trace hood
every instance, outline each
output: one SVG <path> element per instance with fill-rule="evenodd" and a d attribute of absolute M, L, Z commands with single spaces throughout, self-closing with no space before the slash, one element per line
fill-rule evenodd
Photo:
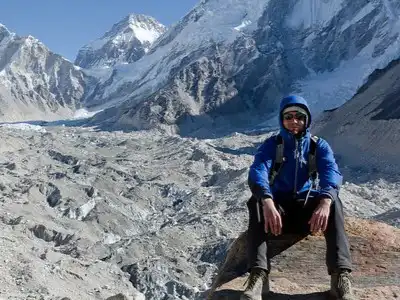
<path fill-rule="evenodd" d="M 282 99 L 280 105 L 280 111 L 279 120 L 280 126 L 283 130 L 282 110 L 283 111 L 286 107 L 295 105 L 300 106 L 305 109 L 308 115 L 308 121 L 306 125 L 307 130 L 310 127 L 311 123 L 311 113 L 308 104 L 304 98 L 300 96 L 294 95 L 289 95 Z"/>

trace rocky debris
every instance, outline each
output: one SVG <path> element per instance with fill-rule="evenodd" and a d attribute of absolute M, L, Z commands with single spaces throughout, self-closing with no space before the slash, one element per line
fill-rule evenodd
<path fill-rule="evenodd" d="M 58 187 L 52 183 L 51 184 L 50 182 L 46 184 L 48 185 L 42 184 L 39 187 L 39 191 L 46 196 L 46 199 L 48 203 L 51 207 L 53 207 L 57 206 L 60 202 L 62 197 L 60 191 Z"/>
<path fill-rule="evenodd" d="M 74 219 L 81 221 L 84 221 L 90 214 L 96 206 L 96 199 L 91 199 L 86 203 L 76 208 L 68 207 L 66 209 L 62 209 L 62 215 Z"/>
<path fill-rule="evenodd" d="M 3 163 L 2 166 L 7 169 L 10 170 L 15 170 L 16 168 L 16 164 L 11 162 L 5 162 L 7 163 Z"/>
<path fill-rule="evenodd" d="M 125 295 L 121 294 L 118 294 L 107 298 L 106 300 L 128 300 L 128 299 Z"/>
<path fill-rule="evenodd" d="M 43 225 L 35 225 L 34 227 L 30 228 L 30 229 L 36 237 L 41 239 L 47 242 L 55 242 L 55 246 L 65 245 L 69 243 L 72 239 L 74 236 L 74 234 L 64 234 L 54 230 L 50 230 L 48 229 Z"/>
<path fill-rule="evenodd" d="M 66 173 L 60 172 L 53 172 L 55 173 L 50 173 L 49 176 L 50 179 L 56 179 L 56 180 L 64 178 L 67 176 Z"/>
<path fill-rule="evenodd" d="M 350 238 L 351 250 L 354 266 L 353 277 L 356 296 L 360 299 L 396 299 L 400 294 L 399 278 L 400 270 L 400 230 L 385 224 L 367 220 L 352 218 L 347 218 L 346 223 L 346 230 Z M 272 270 L 270 275 L 272 295 L 271 299 L 287 299 L 284 297 L 296 297 L 296 299 L 325 299 L 327 290 L 329 290 L 329 280 L 324 261 L 325 251 L 325 243 L 322 235 L 318 234 L 306 238 L 273 258 L 272 263 Z M 240 291 L 244 289 L 247 268 L 246 249 L 246 231 L 233 243 L 208 295 L 208 299 L 239 299 Z"/>
<path fill-rule="evenodd" d="M 270 133 L 237 134 L 209 140 L 160 135 L 156 132 L 110 132 L 94 131 L 90 128 L 48 126 L 45 133 L 41 131 L 25 131 L 0 128 L 0 135 L 4 143 L 1 149 L 3 161 L 13 161 L 18 167 L 13 171 L 0 167 L 0 222 L 0 249 L 6 262 L 0 264 L 0 298 L 12 296 L 16 299 L 40 298 L 40 292 L 47 288 L 47 293 L 42 293 L 45 300 L 67 298 L 72 299 L 106 299 L 121 293 L 129 299 L 135 297 L 136 290 L 149 299 L 204 299 L 204 293 L 212 284 L 212 278 L 223 261 L 230 246 L 247 226 L 247 209 L 244 203 L 248 200 L 247 169 L 252 161 L 252 152 Z M 371 218 L 378 216 L 389 223 L 391 215 L 381 215 L 393 207 L 398 207 L 399 183 L 383 180 L 378 182 L 346 183 L 341 192 L 347 214 Z M 78 162 L 73 165 L 56 160 L 44 151 L 50 145 L 58 145 L 63 156 L 75 158 Z M 46 198 L 58 189 L 61 198 L 56 206 L 51 207 Z M 21 275 L 27 265 L 33 277 Z M 5 267 L 18 270 L 19 274 L 13 273 Z M 326 280 L 320 280 L 321 286 L 326 287 Z M 79 172 L 74 173 L 72 168 L 79 166 Z M 213 177 L 212 184 L 203 184 Z M 54 174 L 65 174 L 56 179 Z M 321 239 L 318 249 L 324 247 Z M 25 147 L 28 139 L 31 146 Z M 22 285 L 16 286 L 16 279 Z"/>
<path fill-rule="evenodd" d="M 70 155 L 65 155 L 57 151 L 53 150 L 48 150 L 48 153 L 50 157 L 57 161 L 73 166 L 77 164 L 79 160 L 77 158 Z"/>
<path fill-rule="evenodd" d="M 15 217 L 8 214 L 4 215 L 1 215 L 0 218 L 3 223 L 7 225 L 11 225 L 11 226 L 20 224 L 23 219 L 23 217 L 21 216 Z"/>
<path fill-rule="evenodd" d="M 172 299 L 175 297 L 186 299 L 195 299 L 198 295 L 198 291 L 194 287 L 179 280 L 168 278 L 167 274 L 158 271 L 164 267 L 160 260 L 148 261 L 150 260 L 145 260 L 131 265 L 123 266 L 122 270 L 130 274 L 130 280 L 134 286 L 138 288 L 141 292 L 145 294 L 146 299 Z M 182 274 L 185 270 L 176 270 Z M 160 289 L 159 282 L 164 282 Z"/>
<path fill-rule="evenodd" d="M 118 267 L 101 261 L 71 257 L 48 247 L 48 242 L 42 243 L 40 238 L 32 238 L 16 228 L 1 226 L 2 235 L 0 249 L 2 253 L 2 260 L 0 264 L 1 278 L 0 299 L 14 299 L 18 300 L 35 299 L 105 299 L 117 295 L 123 295 L 128 299 L 144 300 L 143 295 L 133 288 L 124 274 Z M 39 229 L 34 229 L 37 235 L 49 240 L 58 239 L 48 232 L 42 235 L 43 226 Z M 20 228 L 25 227 L 21 223 Z"/>
<path fill-rule="evenodd" d="M 374 216 L 375 221 L 376 220 L 383 221 L 394 226 L 400 227 L 400 209 L 398 208 L 393 208 L 381 214 Z"/>
<path fill-rule="evenodd" d="M 90 188 L 85 188 L 85 191 L 88 197 L 92 197 L 94 196 L 96 191 L 94 187 L 88 187 Z"/>

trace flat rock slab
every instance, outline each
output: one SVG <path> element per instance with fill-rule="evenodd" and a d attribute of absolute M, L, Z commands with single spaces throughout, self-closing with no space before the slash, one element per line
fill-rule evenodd
<path fill-rule="evenodd" d="M 362 219 L 348 218 L 346 222 L 346 230 L 349 236 L 354 267 L 353 275 L 355 296 L 359 299 L 400 299 L 400 230 L 387 224 Z M 282 299 L 315 300 L 328 298 L 329 280 L 325 265 L 325 240 L 321 235 L 309 236 L 272 259 L 272 270 L 270 276 L 271 295 L 268 299 L 275 300 Z M 228 299 L 232 300 L 239 299 L 241 292 L 244 288 L 247 275 L 245 268 L 246 264 L 246 247 L 245 242 L 247 233 L 245 231 L 235 242 L 228 253 L 226 260 L 214 281 L 213 286 L 209 293 L 209 299 L 217 300 Z"/>

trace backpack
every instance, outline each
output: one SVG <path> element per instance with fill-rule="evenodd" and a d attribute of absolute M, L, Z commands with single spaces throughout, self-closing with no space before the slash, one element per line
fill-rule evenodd
<path fill-rule="evenodd" d="M 282 136 L 279 133 L 276 137 L 276 154 L 274 162 L 269 174 L 269 182 L 271 186 L 272 186 L 276 177 L 279 173 L 283 165 L 285 160 L 284 153 L 284 145 Z M 310 147 L 308 157 L 309 176 L 312 181 L 312 187 L 315 187 L 317 178 L 318 176 L 317 169 L 316 154 L 318 137 L 311 134 L 310 143 Z"/>

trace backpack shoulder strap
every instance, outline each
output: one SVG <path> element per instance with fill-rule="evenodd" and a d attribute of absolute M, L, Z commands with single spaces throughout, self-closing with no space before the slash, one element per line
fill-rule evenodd
<path fill-rule="evenodd" d="M 275 137 L 276 143 L 276 150 L 275 159 L 271 168 L 269 175 L 269 184 L 272 186 L 276 177 L 278 174 L 284 162 L 284 145 L 282 136 L 278 133 Z"/>
<path fill-rule="evenodd" d="M 318 175 L 317 170 L 317 165 L 316 156 L 318 137 L 313 135 L 312 134 L 310 141 L 310 147 L 308 157 L 308 161 L 309 175 L 313 182 L 316 180 Z"/>

